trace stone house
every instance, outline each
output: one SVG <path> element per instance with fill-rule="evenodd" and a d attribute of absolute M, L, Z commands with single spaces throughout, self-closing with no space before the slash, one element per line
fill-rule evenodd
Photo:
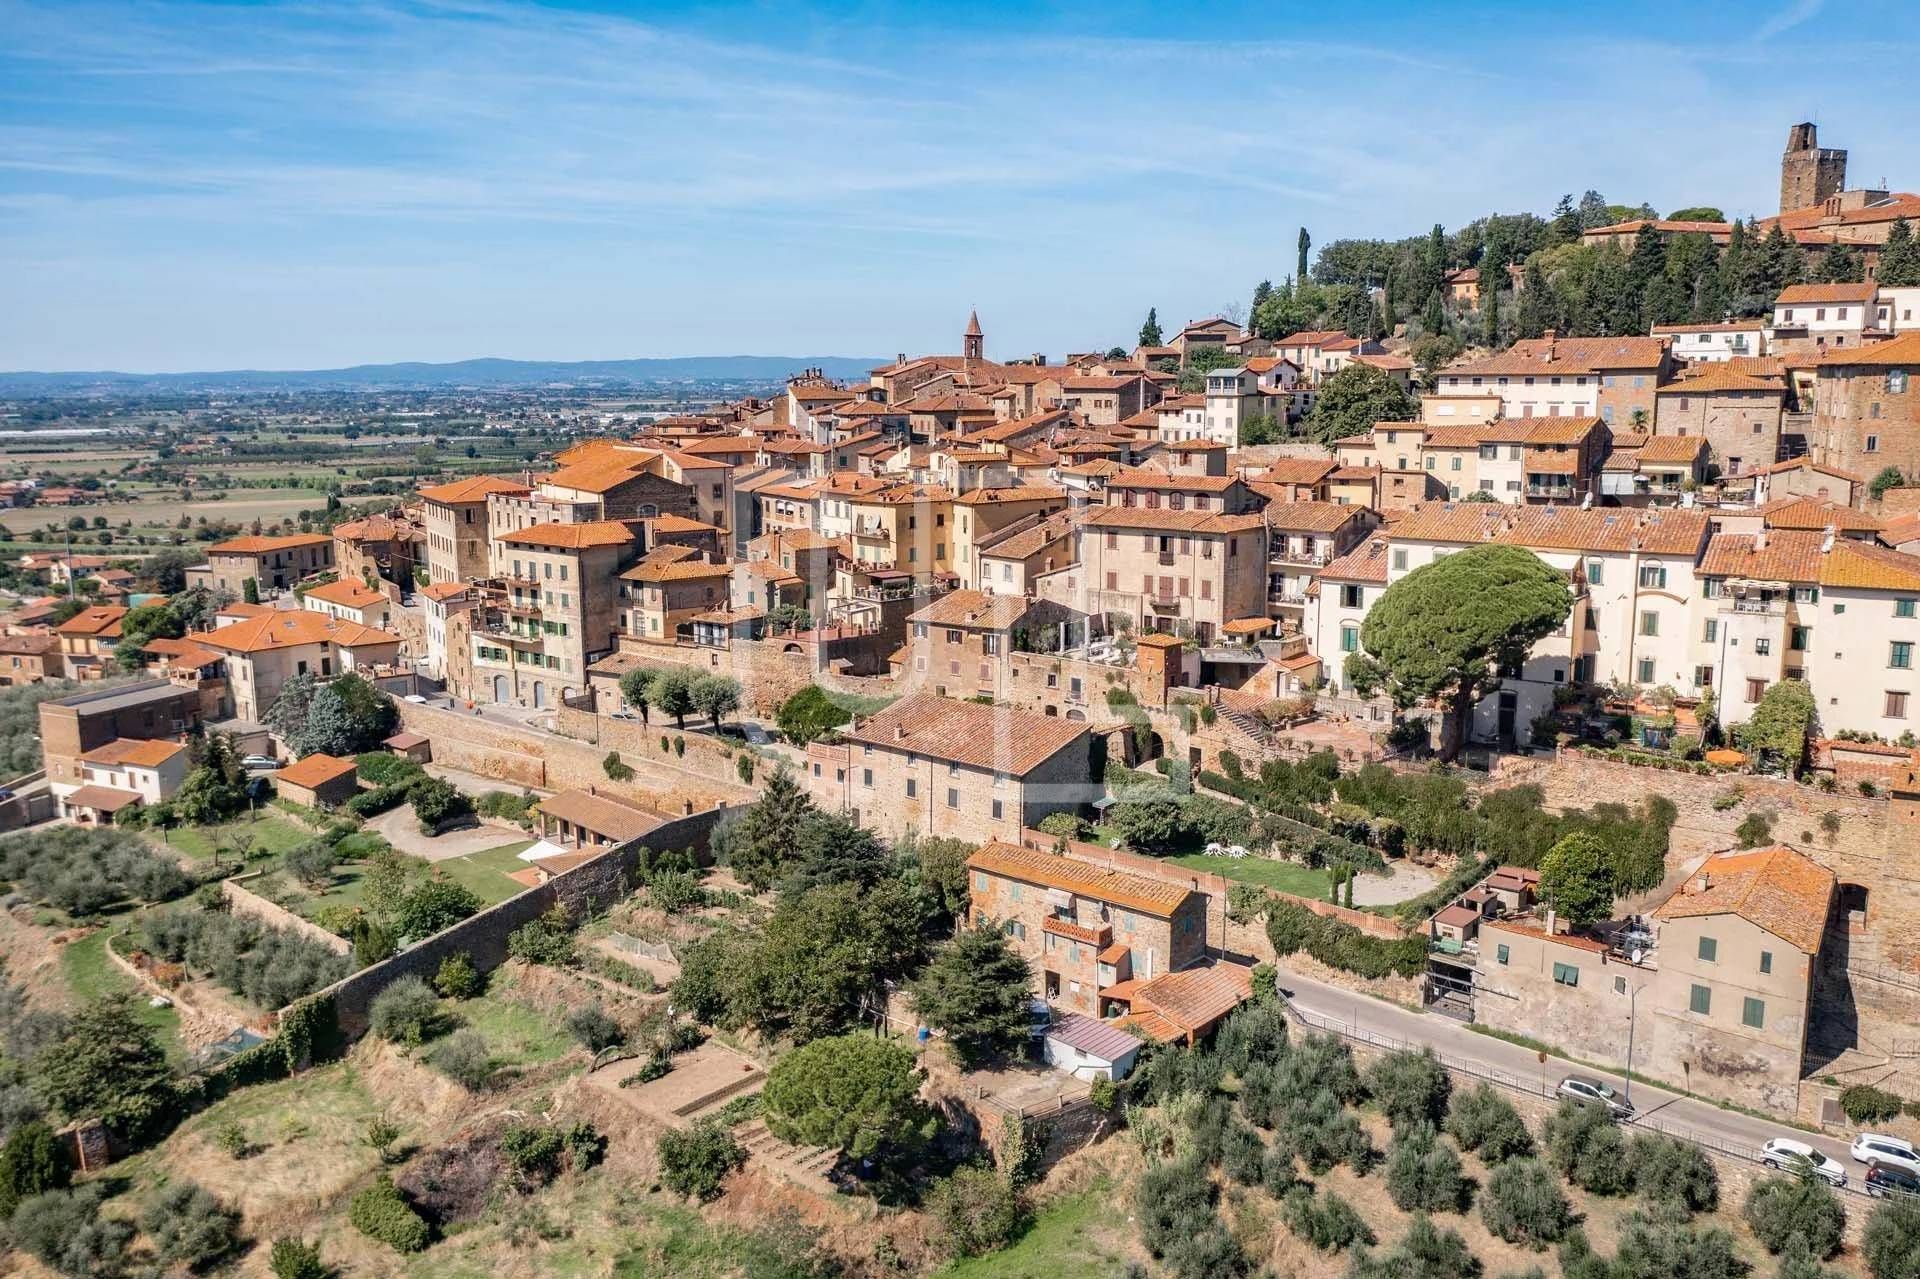
<path fill-rule="evenodd" d="M 273 610 L 214 630 L 196 638 L 206 647 L 225 654 L 235 716 L 258 724 L 278 697 L 286 682 L 299 674 L 312 674 L 323 681 L 348 672 L 395 663 L 402 640 L 397 634 L 314 612 Z"/>
<path fill-rule="evenodd" d="M 280 797 L 308 807 L 330 809 L 352 798 L 358 791 L 356 766 L 353 760 L 315 752 L 277 771 L 273 776 L 276 791 Z"/>
<path fill-rule="evenodd" d="M 554 705 L 565 694 L 587 688 L 587 667 L 617 646 L 622 627 L 619 573 L 642 552 L 636 525 L 627 521 L 535 524 L 505 533 L 494 542 L 494 565 L 504 590 L 472 614 L 473 683 L 477 694 L 498 703 L 540 707 Z"/>
<path fill-rule="evenodd" d="M 1013 839 L 1050 812 L 1079 810 L 1104 792 L 1091 764 L 1092 739 L 1086 724 L 1010 708 L 913 693 L 843 732 L 843 745 L 810 744 L 806 780 L 810 794 L 825 807 L 850 809 L 856 819 L 895 839 L 910 829 L 972 840 Z"/>
<path fill-rule="evenodd" d="M 84 755 L 121 739 L 147 740 L 177 739 L 203 722 L 198 694 L 194 690 L 156 679 L 44 701 L 38 707 L 39 730 L 50 789 L 57 795 L 85 784 Z"/>
<path fill-rule="evenodd" d="M 60 678 L 64 669 L 59 638 L 54 634 L 43 632 L 32 632 L 24 634 L 0 635 L 0 688 L 43 682 L 47 678 Z"/>
<path fill-rule="evenodd" d="M 1704 437 L 1711 451 L 1711 460 L 1725 475 L 1733 476 L 1773 464 L 1779 454 L 1787 391 L 1784 377 L 1751 373 L 1717 362 L 1658 389 L 1653 429 L 1658 436 Z"/>
<path fill-rule="evenodd" d="M 1888 467 L 1895 467 L 1911 480 L 1920 475 L 1920 330 L 1867 346 L 1827 352 L 1816 361 L 1811 434 L 1814 456 L 1824 465 L 1872 478 Z"/>
<path fill-rule="evenodd" d="M 416 564 L 424 568 L 425 533 L 411 521 L 396 512 L 340 523 L 332 529 L 336 567 L 344 579 L 385 580 L 406 591 L 414 589 Z"/>
<path fill-rule="evenodd" d="M 1080 860 L 994 840 L 968 858 L 970 918 L 979 926 L 1002 926 L 1033 969 L 1036 993 L 1062 1009 L 1100 1018 L 1110 990 L 1131 993 L 1136 985 L 1199 963 L 1206 955 L 1206 896 L 1170 881 L 1099 867 Z"/>
<path fill-rule="evenodd" d="M 59 641 L 62 664 L 67 678 L 81 680 L 101 678 L 111 670 L 118 644 L 122 636 L 121 626 L 128 609 L 117 605 L 97 605 L 84 609 L 56 627 L 54 633 Z"/>
<path fill-rule="evenodd" d="M 313 575 L 334 568 L 334 541 L 329 535 L 316 533 L 278 536 L 245 536 L 212 545 L 207 552 L 212 576 L 211 585 L 239 597 L 244 595 L 246 581 L 253 580 L 261 592 L 284 590 Z"/>
<path fill-rule="evenodd" d="M 466 584 L 492 574 L 489 520 L 489 500 L 494 494 L 527 495 L 530 491 L 526 484 L 495 476 L 477 476 L 419 490 L 427 563 L 432 582 Z"/>
<path fill-rule="evenodd" d="M 1080 597 L 1069 602 L 1082 613 L 1123 613 L 1137 629 L 1189 633 L 1206 644 L 1228 620 L 1266 616 L 1267 531 L 1265 517 L 1257 512 L 1229 514 L 1201 510 L 1112 506 L 1091 514 L 1079 530 Z"/>

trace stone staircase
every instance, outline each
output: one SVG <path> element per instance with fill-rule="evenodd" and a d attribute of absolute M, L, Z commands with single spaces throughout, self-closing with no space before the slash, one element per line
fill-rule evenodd
<path fill-rule="evenodd" d="M 838 1160 L 838 1153 L 830 1148 L 796 1146 L 780 1139 L 770 1132 L 762 1120 L 755 1119 L 737 1127 L 733 1135 L 747 1152 L 749 1159 L 802 1188 L 820 1194 L 834 1194 L 837 1190 L 828 1175 Z"/>
<path fill-rule="evenodd" d="M 1234 706 L 1222 699 L 1215 705 L 1219 717 L 1234 728 L 1252 744 L 1257 755 L 1266 756 L 1279 754 L 1277 740 L 1271 728 L 1252 713 Z"/>

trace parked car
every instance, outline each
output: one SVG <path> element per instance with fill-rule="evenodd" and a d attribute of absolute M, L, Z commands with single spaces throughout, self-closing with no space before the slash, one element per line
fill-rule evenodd
<path fill-rule="evenodd" d="M 245 769 L 277 770 L 282 766 L 280 762 L 272 757 L 258 754 L 250 754 L 242 757 L 240 762 Z"/>
<path fill-rule="evenodd" d="M 1864 1189 L 1869 1196 L 1886 1197 L 1893 1195 L 1920 1195 L 1920 1174 L 1891 1164 L 1881 1164 L 1869 1168 L 1864 1179 Z"/>
<path fill-rule="evenodd" d="M 1874 1133 L 1860 1133 L 1852 1142 L 1850 1152 L 1852 1160 L 1866 1164 L 1871 1168 L 1883 1166 L 1896 1167 L 1909 1174 L 1920 1175 L 1920 1154 L 1911 1142 L 1900 1138 Z"/>
<path fill-rule="evenodd" d="M 407 694 L 404 699 L 407 702 L 414 704 L 424 705 L 428 704 L 428 700 L 425 696 L 418 694 Z"/>
<path fill-rule="evenodd" d="M 1837 1187 L 1845 1186 L 1847 1179 L 1846 1173 L 1839 1163 L 1805 1142 L 1787 1138 L 1774 1138 L 1765 1142 L 1761 1149 L 1761 1162 L 1769 1168 L 1798 1172 L 1804 1168 Z"/>
<path fill-rule="evenodd" d="M 1560 1097 L 1605 1106 L 1615 1119 L 1630 1119 L 1635 1112 L 1610 1085 L 1590 1077 L 1570 1076 L 1563 1079 L 1558 1086 L 1557 1092 Z"/>

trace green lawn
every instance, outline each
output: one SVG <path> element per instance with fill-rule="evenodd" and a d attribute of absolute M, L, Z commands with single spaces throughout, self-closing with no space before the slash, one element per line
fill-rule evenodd
<path fill-rule="evenodd" d="M 314 838 L 316 833 L 287 818 L 259 814 L 253 820 L 242 818 L 218 825 L 180 828 L 165 832 L 150 831 L 147 836 L 152 840 L 196 860 L 210 860 L 214 855 L 216 844 L 221 848 L 223 861 L 237 863 L 234 853 L 236 836 L 251 839 L 248 855 L 257 858 L 263 854 L 276 855 Z"/>
<path fill-rule="evenodd" d="M 518 854 L 533 844 L 534 840 L 520 840 L 483 851 L 434 863 L 435 867 L 476 894 L 488 906 L 525 891 L 525 886 L 506 877 L 509 872 L 526 869 L 527 864 L 518 860 Z"/>
<path fill-rule="evenodd" d="M 89 1001 L 116 994 L 134 994 L 140 1019 L 157 1031 L 171 1058 L 178 1062 L 184 1058 L 179 1039 L 179 1014 L 173 1007 L 153 1008 L 148 1005 L 148 994 L 129 976 L 108 959 L 106 948 L 111 929 L 101 927 L 82 939 L 67 945 L 61 955 L 62 975 L 72 994 L 79 1000 Z"/>
<path fill-rule="evenodd" d="M 1190 869 L 1221 875 L 1226 878 L 1313 899 L 1326 900 L 1331 892 L 1331 878 L 1328 870 L 1311 868 L 1297 863 L 1257 856 L 1234 859 L 1196 853 L 1169 857 L 1165 861 Z"/>
<path fill-rule="evenodd" d="M 1087 1191 L 1046 1204 L 1024 1236 L 1011 1246 L 994 1254 L 957 1261 L 939 1273 L 942 1279 L 1105 1279 L 1125 1271 L 1122 1254 L 1095 1235 L 1100 1225 L 1125 1233 L 1124 1213 L 1116 1213 L 1108 1186 L 1103 1182 Z"/>
<path fill-rule="evenodd" d="M 577 1042 L 559 1021 L 512 997 L 511 977 L 498 976 L 481 996 L 451 1004 L 460 1024 L 478 1031 L 485 1037 L 497 1062 L 504 1066 L 525 1066 L 556 1060 L 575 1048 Z"/>

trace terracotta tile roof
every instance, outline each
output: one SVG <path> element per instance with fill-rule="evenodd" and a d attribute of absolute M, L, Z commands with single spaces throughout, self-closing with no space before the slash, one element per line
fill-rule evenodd
<path fill-rule="evenodd" d="M 472 589 L 465 584 L 456 582 L 439 582 L 418 588 L 418 593 L 439 603 L 464 594 Z"/>
<path fill-rule="evenodd" d="M 331 539 L 327 534 L 295 534 L 280 536 L 243 536 L 211 545 L 208 549 L 208 554 L 254 555 L 304 546 L 330 543 Z"/>
<path fill-rule="evenodd" d="M 159 739 L 144 740 L 119 738 L 82 755 L 82 760 L 87 763 L 107 765 L 124 765 L 147 768 L 155 768 L 184 752 L 186 748 L 183 743 Z"/>
<path fill-rule="evenodd" d="M 1778 474 L 1802 470 L 1813 471 L 1858 484 L 1866 484 L 1866 477 L 1858 474 L 1816 462 L 1806 456 L 1761 467 L 1754 468 L 1754 473 Z"/>
<path fill-rule="evenodd" d="M 1856 347 L 1830 348 L 1816 358 L 1813 363 L 1822 367 L 1837 366 L 1920 366 L 1920 330 L 1906 333 L 1886 341 L 1869 343 Z"/>
<path fill-rule="evenodd" d="M 1484 429 L 1479 426 L 1450 425 L 1450 426 L 1429 426 L 1423 447 L 1427 449 L 1477 449 L 1484 438 Z"/>
<path fill-rule="evenodd" d="M 1391 531 L 1396 540 L 1445 542 L 1466 544 L 1490 542 L 1503 528 L 1509 511 L 1498 503 L 1443 503 L 1425 502 L 1407 509 Z"/>
<path fill-rule="evenodd" d="M 1719 533 L 1711 538 L 1697 570 L 1700 575 L 1710 577 L 1739 577 L 1767 581 L 1813 583 L 1819 580 L 1821 562 L 1820 547 L 1823 535 L 1818 532 L 1777 531 L 1765 535 L 1765 545 L 1759 545 L 1762 535 L 1751 533 Z"/>
<path fill-rule="evenodd" d="M 1878 531 L 1883 525 L 1882 521 L 1861 511 L 1831 501 L 1808 496 L 1789 496 L 1766 503 L 1754 509 L 1768 528 L 1799 530 L 1823 530 L 1830 526 L 1839 531 Z"/>
<path fill-rule="evenodd" d="M 1085 724 L 1011 708 L 949 699 L 921 693 L 910 695 L 856 725 L 845 734 L 849 741 L 909 752 L 1020 777 L 1087 735 Z"/>
<path fill-rule="evenodd" d="M 646 464 L 659 455 L 652 451 L 616 449 L 594 458 L 561 469 L 543 479 L 543 485 L 583 492 L 604 494 L 630 482 L 646 476 Z"/>
<path fill-rule="evenodd" d="M 1849 226 L 1894 221 L 1901 217 L 1920 223 L 1920 194 L 1897 192 L 1863 207 L 1846 210 L 1836 215 L 1829 215 L 1824 203 L 1786 212 L 1760 222 L 1756 229 L 1763 236 L 1775 221 L 1789 231 L 1815 230 L 1832 226 Z"/>
<path fill-rule="evenodd" d="M 1361 354 L 1354 357 L 1356 362 L 1387 371 L 1401 371 L 1410 370 L 1414 367 L 1412 361 L 1406 357 L 1388 353 L 1380 354 Z"/>
<path fill-rule="evenodd" d="M 1652 369 L 1661 364 L 1668 348 L 1666 338 L 1652 337 L 1561 337 L 1553 339 L 1522 339 L 1504 352 L 1440 369 L 1440 376 L 1447 377 L 1591 374 L 1603 369 Z"/>
<path fill-rule="evenodd" d="M 1108 869 L 1049 852 L 996 841 L 985 844 L 967 859 L 968 868 L 1055 889 L 1163 918 L 1172 916 L 1194 891 L 1166 880 Z"/>
<path fill-rule="evenodd" d="M 625 523 L 616 521 L 595 521 L 575 524 L 553 523 L 534 525 L 524 529 L 498 534 L 497 541 L 553 550 L 574 550 L 599 547 L 628 545 L 637 539 L 634 529 Z"/>
<path fill-rule="evenodd" d="M 1137 507 L 1110 507 L 1089 515 L 1088 526 L 1145 529 L 1165 532 L 1222 534 L 1246 531 L 1264 526 L 1264 517 L 1258 513 L 1231 515 L 1201 511 L 1178 511 Z"/>
<path fill-rule="evenodd" d="M 1088 393 L 1093 392 L 1110 391 L 1131 387 L 1141 381 L 1139 374 L 1129 375 L 1089 375 L 1068 377 L 1062 380 L 1061 384 L 1064 391 Z"/>
<path fill-rule="evenodd" d="M 1672 234 L 1697 233 L 1727 235 L 1731 233 L 1731 224 L 1723 221 L 1657 219 L 1634 219 L 1584 230 L 1582 235 L 1619 235 L 1634 234 L 1649 227 L 1658 232 Z"/>
<path fill-rule="evenodd" d="M 1825 929 L 1835 883 L 1835 875 L 1790 846 L 1780 845 L 1760 850 L 1723 852 L 1708 858 L 1683 886 L 1652 912 L 1657 918 L 1670 919 L 1732 914 L 1758 926 L 1810 955 L 1818 953 Z"/>
<path fill-rule="evenodd" d="M 668 513 L 650 517 L 646 521 L 654 531 L 665 534 L 719 531 L 717 526 L 676 514 Z"/>
<path fill-rule="evenodd" d="M 1141 1012 L 1159 1015 L 1189 1034 L 1203 1030 L 1218 1021 L 1251 996 L 1251 968 L 1223 961 L 1203 967 L 1190 968 L 1158 976 L 1137 987 L 1131 1002 Z"/>
<path fill-rule="evenodd" d="M 1084 518 L 1069 510 L 1052 514 L 1037 524 L 1006 536 L 977 542 L 978 553 L 983 557 L 1022 559 L 1040 552 L 1048 545 L 1068 535 L 1075 524 L 1082 522 Z"/>
<path fill-rule="evenodd" d="M 1274 484 L 1307 485 L 1316 485 L 1338 466 L 1332 459 L 1308 458 L 1279 458 L 1269 464 L 1263 473 L 1253 477 L 1256 481 Z"/>
<path fill-rule="evenodd" d="M 357 609 L 361 609 L 385 602 L 386 596 L 379 591 L 370 588 L 358 580 L 345 579 L 315 587 L 305 592 L 304 599 L 317 599 L 323 602 Z"/>
<path fill-rule="evenodd" d="M 1831 550 L 1825 556 L 1819 581 L 1825 587 L 1914 591 L 1920 589 L 1920 557 L 1872 544 L 1843 539 L 1835 541 Z"/>
<path fill-rule="evenodd" d="M 398 635 L 314 611 L 275 610 L 263 615 L 244 619 L 197 637 L 209 647 L 227 652 L 246 654 L 284 647 L 329 643 L 351 648 L 401 643 Z"/>
<path fill-rule="evenodd" d="M 1758 393 L 1784 396 L 1786 388 L 1784 378 L 1765 376 L 1725 367 L 1727 362 L 1711 362 L 1657 389 L 1657 396 L 1684 396 L 1723 393 Z"/>
<path fill-rule="evenodd" d="M 1650 438 L 1636 451 L 1640 461 L 1648 463 L 1691 463 L 1700 458 L 1707 450 L 1707 442 L 1703 437 L 1655 436 Z"/>
<path fill-rule="evenodd" d="M 659 817 L 618 797 L 573 789 L 542 800 L 534 806 L 535 811 L 557 820 L 568 821 L 593 833 L 622 842 L 640 837 L 661 824 Z"/>
<path fill-rule="evenodd" d="M 1791 285 L 1782 290 L 1775 299 L 1775 306 L 1790 305 L 1832 303 L 1863 303 L 1872 301 L 1877 295 L 1878 287 L 1874 282 L 1859 283 L 1820 283 Z"/>
<path fill-rule="evenodd" d="M 1576 475 L 1580 473 L 1580 459 L 1577 453 L 1554 453 L 1529 451 L 1524 461 L 1524 473 L 1532 474 Z"/>
<path fill-rule="evenodd" d="M 32 656 L 43 655 L 58 649 L 59 645 L 57 637 L 50 633 L 43 632 L 21 635 L 0 635 L 0 653 L 11 655 Z"/>
<path fill-rule="evenodd" d="M 1523 918 L 1509 918 L 1496 920 L 1486 920 L 1481 928 L 1514 933 L 1595 954 L 1606 954 L 1608 949 L 1606 943 L 1594 937 L 1578 933 L 1564 932 L 1549 935 L 1541 922 Z"/>
<path fill-rule="evenodd" d="M 386 514 L 380 514 L 335 525 L 331 532 L 335 540 L 348 541 L 415 541 L 424 539 L 424 534 L 411 521 Z"/>
<path fill-rule="evenodd" d="M 1886 522 L 1877 535 L 1877 540 L 1885 546 L 1894 547 L 1920 539 L 1920 511 L 1900 516 Z"/>
<path fill-rule="evenodd" d="M 877 492 L 871 492 L 853 496 L 850 500 L 856 504 L 910 505 L 920 503 L 938 503 L 951 502 L 954 498 L 952 492 L 940 484 L 896 484 Z"/>
<path fill-rule="evenodd" d="M 1479 427 L 1481 441 L 1504 443 L 1522 443 L 1530 445 L 1576 445 L 1587 439 L 1590 434 L 1604 427 L 1604 421 L 1596 416 L 1546 416 L 1542 417 L 1506 419 Z"/>
<path fill-rule="evenodd" d="M 115 605 L 103 605 L 86 608 L 54 629 L 57 635 L 90 636 L 104 639 L 120 637 L 121 631 L 121 622 L 129 609 Z"/>
<path fill-rule="evenodd" d="M 141 796 L 137 793 L 96 784 L 87 784 L 79 787 L 65 796 L 62 802 L 69 806 L 110 813 L 141 802 Z"/>
<path fill-rule="evenodd" d="M 976 489 L 953 499 L 956 503 L 969 506 L 981 506 L 1012 502 L 1024 502 L 1054 500 L 1061 501 L 1065 499 L 1065 490 L 1052 485 L 1021 485 L 1004 487 Z"/>
<path fill-rule="evenodd" d="M 1367 509 L 1356 505 L 1314 501 L 1272 501 L 1265 506 L 1266 523 L 1272 528 L 1284 532 L 1331 533 L 1364 516 Z"/>
<path fill-rule="evenodd" d="M 1387 580 L 1388 548 L 1383 538 L 1371 538 L 1329 564 L 1321 571 L 1320 580 L 1384 584 Z"/>
<path fill-rule="evenodd" d="M 1219 493 L 1227 491 L 1240 482 L 1236 477 L 1176 474 L 1151 469 L 1128 468 L 1114 472 L 1109 481 L 1109 488 L 1129 488 L 1184 492 Z"/>
<path fill-rule="evenodd" d="M 643 562 L 619 574 L 623 580 L 642 582 L 663 582 L 722 578 L 732 576 L 733 565 L 724 563 L 710 563 L 695 559 Z"/>
<path fill-rule="evenodd" d="M 1004 630 L 1018 622 L 1028 612 L 1029 604 L 1024 596 L 990 594 L 975 590 L 956 590 L 941 597 L 912 615 L 909 620 L 934 625 Z"/>
<path fill-rule="evenodd" d="M 1273 344 L 1276 348 L 1295 347 L 1317 347 L 1334 340 L 1347 338 L 1347 334 L 1342 330 L 1327 330 L 1325 331 L 1299 331 L 1277 340 Z"/>
<path fill-rule="evenodd" d="M 1550 549 L 1571 549 L 1602 552 L 1692 556 L 1699 550 L 1710 524 L 1707 514 L 1697 510 L 1675 509 L 1628 510 L 1613 508 L 1581 509 L 1570 507 L 1513 507 L 1508 528 L 1494 539 L 1500 543 Z M 1404 535 L 1397 527 L 1394 536 Z"/>
<path fill-rule="evenodd" d="M 307 789 L 311 789 L 355 772 L 355 760 L 315 752 L 279 770 L 274 775 L 274 781 Z"/>
<path fill-rule="evenodd" d="M 443 504 L 459 504 L 483 502 L 491 495 L 497 493 L 513 493 L 524 494 L 530 491 L 525 483 L 494 476 L 477 476 L 419 489 L 419 496 L 427 500 Z"/>

